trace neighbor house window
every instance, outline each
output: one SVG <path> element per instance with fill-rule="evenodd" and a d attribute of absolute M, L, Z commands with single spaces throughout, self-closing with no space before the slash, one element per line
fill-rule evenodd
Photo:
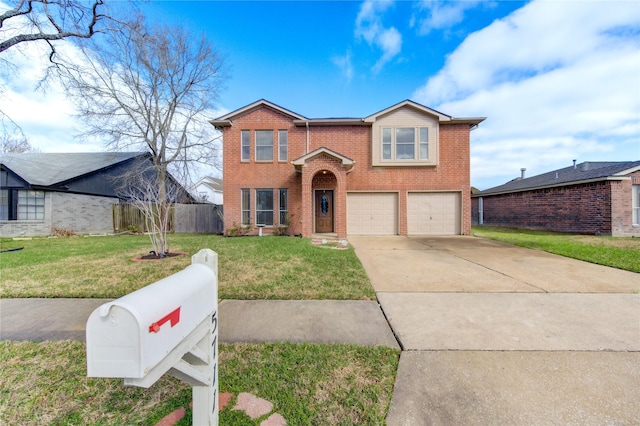
<path fill-rule="evenodd" d="M 632 185 L 632 195 L 633 225 L 640 225 L 640 185 Z"/>
<path fill-rule="evenodd" d="M 248 130 L 242 130 L 241 133 L 241 161 L 250 161 L 250 131 Z"/>
<path fill-rule="evenodd" d="M 382 160 L 428 160 L 428 149 L 429 131 L 428 127 L 400 127 L 396 128 L 384 127 L 381 130 L 381 138 Z"/>
<path fill-rule="evenodd" d="M 25 191 L 18 191 L 17 216 L 17 220 L 44 220 L 44 202 L 45 200 L 44 191 L 34 191 L 29 190 Z"/>
<path fill-rule="evenodd" d="M 288 161 L 288 130 L 278 130 L 278 161 Z"/>
<path fill-rule="evenodd" d="M 256 161 L 273 161 L 273 154 L 274 132 L 271 130 L 259 130 L 255 132 L 256 136 Z"/>
<path fill-rule="evenodd" d="M 288 221 L 288 189 L 279 189 L 279 225 L 286 225 Z"/>
<path fill-rule="evenodd" d="M 241 200 L 242 222 L 242 226 L 246 226 L 250 225 L 250 189 L 241 189 Z"/>
<path fill-rule="evenodd" d="M 9 191 L 7 190 L 0 190 L 0 220 L 9 220 Z"/>
<path fill-rule="evenodd" d="M 273 224 L 274 214 L 273 189 L 256 189 L 256 225 L 261 226 L 272 226 Z"/>

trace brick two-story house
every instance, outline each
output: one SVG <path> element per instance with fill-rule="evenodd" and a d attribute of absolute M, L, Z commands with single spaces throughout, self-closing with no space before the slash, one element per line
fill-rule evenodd
<path fill-rule="evenodd" d="M 326 233 L 342 238 L 348 235 L 466 235 L 470 233 L 470 133 L 484 118 L 454 118 L 409 100 L 402 102 L 364 118 L 340 118 L 310 119 L 262 99 L 211 121 L 223 134 L 223 178 L 225 189 L 224 217 L 226 230 L 248 225 L 254 234 L 259 227 L 267 235 L 280 225 L 289 224 L 289 233 L 307 236 Z"/>

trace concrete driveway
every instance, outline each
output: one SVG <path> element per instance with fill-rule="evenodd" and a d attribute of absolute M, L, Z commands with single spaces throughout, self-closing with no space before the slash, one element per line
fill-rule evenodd
<path fill-rule="evenodd" d="M 640 275 L 483 239 L 456 237 L 349 237 L 374 286 L 380 304 L 403 349 L 393 398 L 387 420 L 389 425 L 442 424 L 640 424 L 640 315 Z"/>

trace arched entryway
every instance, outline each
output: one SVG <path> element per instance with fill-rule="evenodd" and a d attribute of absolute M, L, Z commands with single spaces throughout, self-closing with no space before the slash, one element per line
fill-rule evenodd
<path fill-rule="evenodd" d="M 337 178 L 330 170 L 320 170 L 314 176 L 312 180 L 314 222 L 313 225 L 314 233 L 335 233 L 335 199 L 334 195 L 337 187 Z"/>

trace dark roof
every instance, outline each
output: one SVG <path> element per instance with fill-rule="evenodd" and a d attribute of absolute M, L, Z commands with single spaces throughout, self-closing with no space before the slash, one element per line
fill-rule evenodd
<path fill-rule="evenodd" d="M 481 122 L 485 120 L 485 117 L 477 117 L 455 118 L 437 111 L 408 99 L 394 105 L 367 117 L 361 118 L 308 118 L 273 103 L 265 99 L 261 99 L 215 119 L 208 121 L 217 128 L 231 126 L 233 119 L 246 113 L 262 106 L 266 106 L 292 117 L 295 125 L 300 126 L 353 125 L 370 126 L 378 117 L 396 109 L 409 106 L 422 112 L 437 116 L 440 122 L 444 124 L 468 124 L 473 127 L 477 126 Z"/>
<path fill-rule="evenodd" d="M 604 180 L 621 177 L 636 170 L 640 170 L 640 161 L 630 161 L 626 162 L 586 162 L 523 179 L 517 178 L 505 184 L 481 191 L 472 195 L 474 197 L 524 191 L 549 187 L 569 185 L 587 181 L 595 181 Z"/>
<path fill-rule="evenodd" d="M 0 163 L 22 178 L 31 185 L 50 186 L 64 182 L 114 165 L 136 157 L 147 155 L 143 152 L 104 152 L 100 153 L 35 153 L 1 154 Z"/>

